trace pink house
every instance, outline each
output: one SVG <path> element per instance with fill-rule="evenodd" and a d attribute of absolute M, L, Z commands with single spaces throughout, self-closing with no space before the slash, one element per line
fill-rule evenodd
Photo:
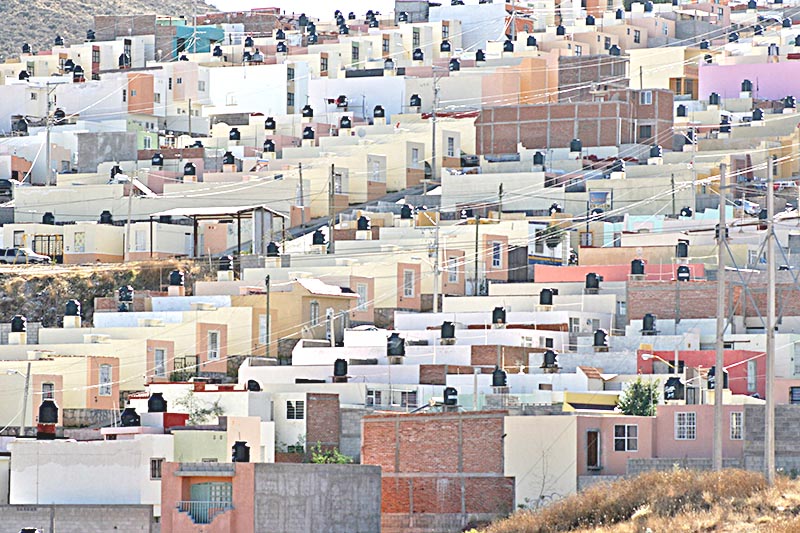
<path fill-rule="evenodd" d="M 628 280 L 631 268 L 630 264 L 607 265 L 554 266 L 550 265 L 536 264 L 534 268 L 534 280 L 538 283 L 545 282 L 584 282 L 587 273 L 594 273 L 600 275 L 607 282 L 620 282 Z M 650 281 L 673 280 L 679 264 L 659 264 L 647 263 L 645 269 L 645 279 Z M 705 277 L 704 264 L 688 264 L 693 280 Z"/>

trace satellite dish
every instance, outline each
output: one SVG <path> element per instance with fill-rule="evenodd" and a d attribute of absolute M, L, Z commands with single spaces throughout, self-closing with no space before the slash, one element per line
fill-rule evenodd
<path fill-rule="evenodd" d="M 366 130 L 363 128 L 359 128 L 357 131 L 357 133 L 358 137 L 363 138 L 366 136 Z"/>

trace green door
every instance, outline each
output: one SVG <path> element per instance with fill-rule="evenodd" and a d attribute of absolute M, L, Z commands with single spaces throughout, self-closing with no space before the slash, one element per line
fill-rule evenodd
<path fill-rule="evenodd" d="M 229 482 L 206 482 L 192 485 L 190 493 L 191 497 L 191 504 L 189 513 L 195 523 L 202 524 L 207 524 L 211 522 L 215 516 L 229 509 L 232 502 L 232 484 Z"/>

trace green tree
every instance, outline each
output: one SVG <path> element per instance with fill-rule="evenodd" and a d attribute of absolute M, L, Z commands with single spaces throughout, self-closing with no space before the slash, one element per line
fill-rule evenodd
<path fill-rule="evenodd" d="M 617 406 L 622 413 L 626 415 L 641 416 L 655 416 L 656 412 L 656 406 L 658 402 L 659 386 L 659 380 L 643 380 L 640 375 L 635 380 L 629 383 L 619 398 Z"/>
<path fill-rule="evenodd" d="M 211 404 L 208 404 L 196 396 L 193 391 L 188 391 L 186 395 L 180 398 L 175 401 L 176 405 L 183 407 L 189 415 L 188 425 L 200 425 L 207 421 L 212 417 L 218 417 L 224 414 L 224 409 L 220 404 L 218 399 Z"/>
<path fill-rule="evenodd" d="M 353 462 L 352 458 L 343 454 L 336 448 L 328 449 L 324 449 L 319 441 L 311 450 L 311 457 L 310 462 L 317 464 L 349 464 Z"/>

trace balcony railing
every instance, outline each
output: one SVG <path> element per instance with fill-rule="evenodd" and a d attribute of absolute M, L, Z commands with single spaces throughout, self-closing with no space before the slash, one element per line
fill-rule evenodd
<path fill-rule="evenodd" d="M 212 522 L 215 517 L 228 511 L 233 509 L 232 502 L 198 501 L 181 501 L 177 503 L 177 511 L 187 513 L 195 524 L 208 524 Z"/>

